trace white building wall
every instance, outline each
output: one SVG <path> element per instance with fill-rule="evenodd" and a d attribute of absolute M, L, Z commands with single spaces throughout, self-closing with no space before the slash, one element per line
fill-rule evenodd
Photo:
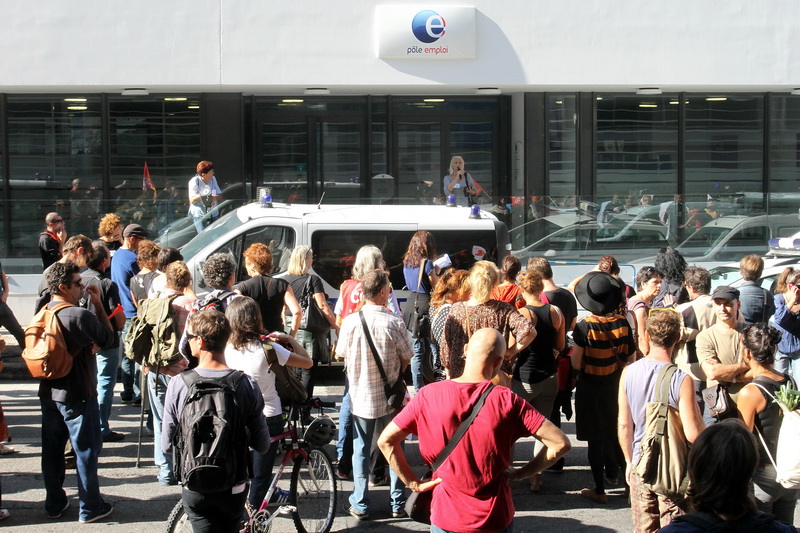
<path fill-rule="evenodd" d="M 102 0 L 35 0 L 4 9 L 4 31 L 0 33 L 1 66 L 0 92 L 47 92 L 70 90 L 116 91 L 124 87 L 145 87 L 153 91 L 169 89 L 277 93 L 313 86 L 331 87 L 332 93 L 471 92 L 479 86 L 500 86 L 506 92 L 549 89 L 626 90 L 651 84 L 666 90 L 784 90 L 800 85 L 800 4 L 793 0 L 731 0 L 727 2 L 608 0 L 476 0 L 456 5 L 473 5 L 477 13 L 477 57 L 473 60 L 443 61 L 380 60 L 376 55 L 374 1 L 321 2 L 308 0 L 257 2 L 250 0 L 141 0 L 131 3 Z M 395 0 L 390 4 L 406 4 L 435 9 L 437 4 Z"/>

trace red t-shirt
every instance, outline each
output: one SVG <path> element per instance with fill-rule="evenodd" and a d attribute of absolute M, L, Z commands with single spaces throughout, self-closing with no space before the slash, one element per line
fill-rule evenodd
<path fill-rule="evenodd" d="M 505 387 L 496 387 L 488 396 L 481 411 L 457 446 L 434 476 L 442 478 L 442 482 L 434 488 L 431 515 L 431 522 L 442 529 L 467 533 L 481 533 L 500 530 L 508 527 L 514 517 L 514 508 L 508 479 L 502 472 L 510 465 L 512 446 L 519 438 L 529 436 L 539 429 L 545 418 L 528 403 Z M 393 420 L 402 430 L 418 434 L 420 454 L 428 464 L 432 463 L 480 396 L 489 385 L 489 381 L 477 383 L 461 383 L 448 380 L 431 384 L 419 390 L 414 398 Z"/>
<path fill-rule="evenodd" d="M 362 289 L 360 281 L 352 279 L 344 281 L 340 289 L 340 297 L 343 303 L 341 317 L 344 318 L 356 311 L 361 299 Z"/>
<path fill-rule="evenodd" d="M 491 299 L 502 301 L 511 304 L 517 309 L 525 307 L 526 303 L 523 297 L 521 288 L 517 285 L 509 283 L 510 284 L 501 284 L 494 287 L 491 294 Z"/>

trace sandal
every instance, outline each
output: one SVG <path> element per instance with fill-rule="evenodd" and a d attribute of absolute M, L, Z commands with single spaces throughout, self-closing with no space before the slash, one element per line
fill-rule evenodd
<path fill-rule="evenodd" d="M 537 474 L 531 479 L 530 484 L 530 492 L 535 493 L 539 493 L 542 487 L 542 483 L 541 474 Z"/>
<path fill-rule="evenodd" d="M 597 503 L 606 504 L 608 503 L 608 496 L 605 494 L 598 494 L 594 489 L 585 488 L 580 491 L 581 496 L 586 498 Z"/>
<path fill-rule="evenodd" d="M 0 510 L 0 520 L 2 520 L 6 519 L 10 517 L 10 513 L 8 510 L 8 509 L 3 508 L 1 509 Z"/>

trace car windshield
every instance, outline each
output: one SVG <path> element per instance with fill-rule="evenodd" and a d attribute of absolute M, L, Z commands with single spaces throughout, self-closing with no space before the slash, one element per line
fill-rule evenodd
<path fill-rule="evenodd" d="M 213 223 L 207 227 L 190 241 L 180 250 L 186 262 L 190 259 L 209 244 L 221 236 L 238 227 L 241 226 L 241 222 L 236 215 L 236 211 L 234 210 Z"/>
<path fill-rule="evenodd" d="M 718 244 L 730 233 L 731 228 L 716 226 L 706 226 L 701 228 L 688 237 L 684 242 L 677 247 L 677 250 L 682 253 L 696 254 L 698 250 L 703 250 L 703 255 L 713 248 Z"/>
<path fill-rule="evenodd" d="M 741 278 L 741 275 L 738 267 L 720 266 L 708 270 L 711 278 L 711 285 L 712 289 L 718 286 L 725 285 L 729 285 Z"/>

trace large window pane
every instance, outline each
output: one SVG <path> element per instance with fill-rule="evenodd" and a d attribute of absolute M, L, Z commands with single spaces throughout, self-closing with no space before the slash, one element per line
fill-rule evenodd
<path fill-rule="evenodd" d="M 100 101 L 99 97 L 23 97 L 9 96 L 7 106 L 11 199 L 12 241 L 7 255 L 33 258 L 32 268 L 37 261 L 38 235 L 44 224 L 45 215 L 51 211 L 58 211 L 67 221 L 67 230 L 70 235 L 81 233 L 94 236 L 102 197 L 102 147 Z"/>
<path fill-rule="evenodd" d="M 361 131 L 359 122 L 340 123 L 328 122 L 319 122 L 317 126 L 318 136 L 318 167 L 317 174 L 323 183 L 322 189 L 325 193 L 325 200 L 337 203 L 358 203 L 360 198 L 361 180 Z"/>
<path fill-rule="evenodd" d="M 549 194 L 553 196 L 564 196 L 576 194 L 577 142 L 577 98 L 573 95 L 548 95 L 547 102 L 547 120 L 548 136 L 547 157 L 548 173 L 547 182 L 549 189 Z M 538 183 L 534 190 L 545 191 L 544 186 Z"/>
<path fill-rule="evenodd" d="M 441 169 L 441 124 L 437 122 L 398 123 L 397 130 L 398 143 L 397 148 L 398 157 L 399 203 L 434 203 L 440 201 L 443 195 L 441 188 L 442 178 L 448 169 Z"/>
<path fill-rule="evenodd" d="M 307 125 L 305 121 L 283 123 L 271 122 L 261 124 L 261 175 L 257 183 L 271 187 L 273 198 L 278 201 L 288 201 L 296 203 L 308 201 L 308 138 Z"/>
<path fill-rule="evenodd" d="M 493 143 L 492 122 L 486 121 L 455 121 L 451 123 L 450 150 L 451 155 L 461 155 L 465 162 L 465 169 L 472 177 L 478 187 L 482 190 L 476 199 L 480 203 L 491 203 L 493 196 Z"/>
<path fill-rule="evenodd" d="M 770 212 L 796 212 L 800 201 L 800 196 L 798 188 L 800 184 L 800 97 L 788 95 L 784 96 L 778 96 L 772 95 L 770 106 L 770 206 Z"/>
<path fill-rule="evenodd" d="M 690 198 L 699 199 L 709 195 L 718 200 L 731 200 L 741 193 L 763 193 L 764 121 L 763 96 L 733 95 L 691 95 L 686 98 L 685 167 L 686 184 L 685 189 Z"/>
<path fill-rule="evenodd" d="M 628 207 L 644 202 L 658 203 L 671 200 L 678 189 L 678 129 L 679 115 L 677 98 L 668 96 L 641 96 L 601 94 L 597 96 L 597 133 L 596 140 L 597 162 L 597 203 L 613 199 L 616 194 L 621 201 L 627 198 Z"/>
<path fill-rule="evenodd" d="M 117 212 L 124 221 L 137 220 L 153 232 L 160 231 L 186 216 L 188 209 L 187 188 L 189 179 L 194 175 L 197 163 L 201 160 L 200 147 L 200 121 L 199 98 L 195 96 L 152 97 L 114 97 L 109 100 L 110 134 L 110 182 L 111 198 L 107 210 Z M 234 184 L 240 186 L 237 177 L 220 174 L 217 179 L 225 194 L 227 186 Z M 158 196 L 151 190 L 145 190 L 143 177 L 145 162 Z"/>

